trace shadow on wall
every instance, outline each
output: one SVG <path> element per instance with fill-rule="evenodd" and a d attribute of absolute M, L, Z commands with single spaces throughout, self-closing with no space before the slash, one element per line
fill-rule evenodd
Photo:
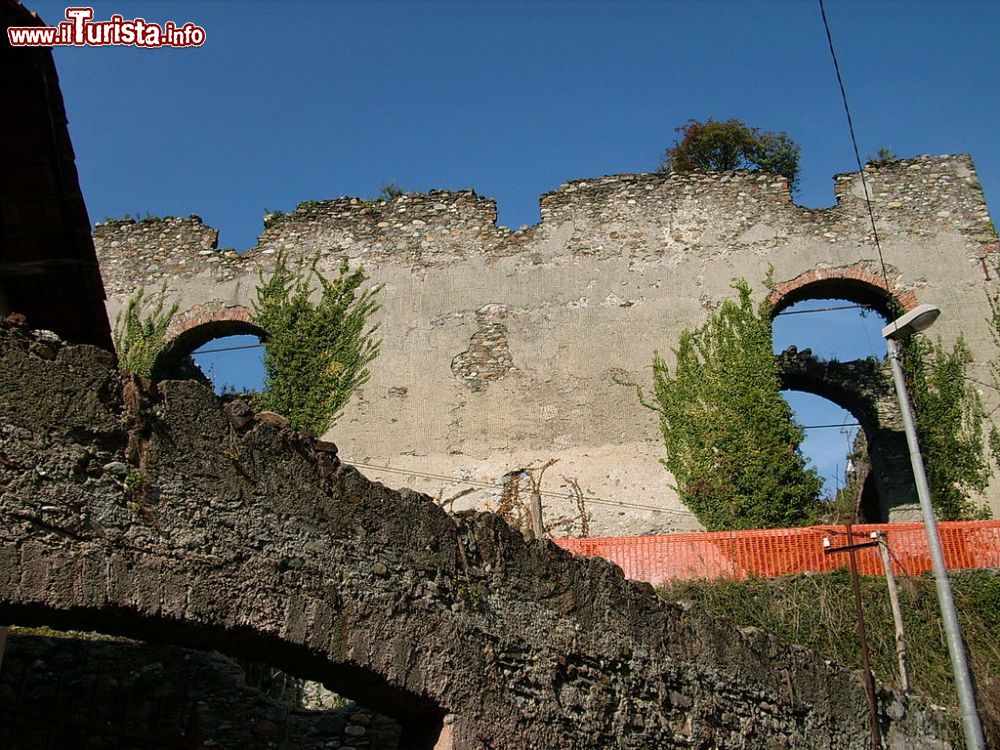
<path fill-rule="evenodd" d="M 65 748 L 113 747 L 122 750 L 228 748 L 247 750 L 316 750 L 361 744 L 373 750 L 397 750 L 400 728 L 396 722 L 353 703 L 341 701 L 335 708 L 323 709 L 310 699 L 316 688 L 260 664 L 239 662 L 217 653 L 115 639 L 103 635 L 17 629 L 10 639 L 0 674 L 0 745 L 8 750 L 61 750 Z"/>

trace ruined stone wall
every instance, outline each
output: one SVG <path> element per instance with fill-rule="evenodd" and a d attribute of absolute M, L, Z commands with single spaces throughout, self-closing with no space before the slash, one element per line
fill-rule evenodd
<path fill-rule="evenodd" d="M 69 627 L 205 649 L 269 664 L 299 677 L 314 680 L 400 722 L 399 746 L 409 750 L 727 748 L 870 748 L 861 675 L 750 627 L 742 630 L 690 607 L 663 602 L 648 584 L 625 581 L 620 569 L 599 558 L 576 558 L 545 540 L 529 542 L 492 514 L 448 514 L 424 495 L 388 490 L 340 462 L 332 447 L 256 416 L 237 401 L 224 406 L 206 387 L 192 381 L 169 381 L 155 386 L 117 372 L 108 352 L 0 329 L 0 518 L 0 622 Z M 880 720 L 892 750 L 945 750 L 950 747 L 932 710 L 879 688 Z"/>
<path fill-rule="evenodd" d="M 546 475 L 546 513 L 573 516 L 567 478 L 576 478 L 588 496 L 596 534 L 615 534 L 694 529 L 698 522 L 678 502 L 659 460 L 663 449 L 655 419 L 617 379 L 649 384 L 654 349 L 668 354 L 683 328 L 697 325 L 730 294 L 734 278 L 762 282 L 771 266 L 783 293 L 830 276 L 884 287 L 859 178 L 855 173 L 835 177 L 836 207 L 812 210 L 794 205 L 782 177 L 739 173 L 618 175 L 570 182 L 541 197 L 541 223 L 518 231 L 496 226 L 496 204 L 469 191 L 408 194 L 384 202 L 345 198 L 303 204 L 289 215 L 271 217 L 255 248 L 244 254 L 215 250 L 215 234 L 196 218 L 101 224 L 94 232 L 113 316 L 136 285 L 157 288 L 164 282 L 187 310 L 218 315 L 249 305 L 261 267 L 268 267 L 277 252 L 321 254 L 321 267 L 332 271 L 344 257 L 363 266 L 384 289 L 379 317 L 384 344 L 371 379 L 329 435 L 366 474 L 395 486 L 410 486 L 445 497 L 471 486 L 458 507 L 496 503 L 503 473 L 559 458 Z M 866 170 L 889 277 L 889 291 L 905 306 L 932 301 L 944 311 L 934 330 L 947 343 L 963 332 L 976 359 L 969 373 L 988 382 L 986 361 L 995 355 L 987 327 L 986 291 L 996 284 L 987 256 L 997 248 L 980 186 L 968 156 L 920 157 Z"/>

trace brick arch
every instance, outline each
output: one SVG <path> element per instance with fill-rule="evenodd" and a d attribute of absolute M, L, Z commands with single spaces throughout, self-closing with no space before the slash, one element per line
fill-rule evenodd
<path fill-rule="evenodd" d="M 217 301 L 212 301 L 189 309 L 176 315 L 167 330 L 168 344 L 158 356 L 152 370 L 153 378 L 158 380 L 178 375 L 179 364 L 195 350 L 206 343 L 215 339 L 236 335 L 253 335 L 265 340 L 267 332 L 253 321 L 252 311 L 244 305 L 229 306 Z"/>
<path fill-rule="evenodd" d="M 0 516 L 10 521 L 0 525 L 0 621 L 98 630 L 147 640 L 218 649 L 321 681 L 402 723 L 401 747 L 419 749 L 543 748 L 745 746 L 745 726 L 758 727 L 761 745 L 771 738 L 791 746 L 869 747 L 870 739 L 857 710 L 866 699 L 856 674 L 758 631 L 662 601 L 648 584 L 627 582 L 620 569 L 602 560 L 577 558 L 545 541 L 528 541 L 492 513 L 449 514 L 425 496 L 372 483 L 337 459 L 336 448 L 254 415 L 240 400 L 224 404 L 202 385 L 184 380 L 156 384 L 118 374 L 106 352 L 87 347 L 67 347 L 54 358 L 39 357 L 27 334 L 0 332 L 0 485 Z M 891 745 L 910 746 L 918 735 L 934 736 L 929 715 L 910 705 L 904 718 L 881 716 Z"/>
<path fill-rule="evenodd" d="M 893 303 L 907 312 L 918 304 L 916 293 L 902 285 L 902 274 L 892 267 L 887 268 L 889 280 L 888 285 L 878 265 L 867 261 L 862 261 L 848 266 L 814 268 L 788 280 L 777 283 L 769 299 L 772 305 L 772 315 L 776 315 L 789 306 L 807 299 L 844 299 L 860 304 L 870 305 L 888 321 L 893 319 L 900 313 L 892 311 Z"/>
<path fill-rule="evenodd" d="M 252 324 L 253 319 L 252 312 L 248 307 L 241 305 L 227 305 L 218 301 L 211 301 L 203 304 L 195 305 L 189 309 L 178 313 L 173 318 L 167 331 L 168 338 L 172 339 L 186 332 L 205 324 L 227 322 Z"/>

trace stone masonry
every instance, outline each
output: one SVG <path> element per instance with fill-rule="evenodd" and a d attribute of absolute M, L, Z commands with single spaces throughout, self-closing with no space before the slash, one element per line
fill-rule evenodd
<path fill-rule="evenodd" d="M 288 215 L 270 216 L 256 246 L 244 254 L 217 249 L 217 234 L 196 217 L 103 223 L 94 230 L 112 318 L 135 287 L 158 289 L 163 282 L 182 307 L 174 328 L 225 320 L 250 306 L 260 269 L 269 269 L 277 252 L 320 257 L 320 268 L 332 272 L 345 257 L 385 286 L 379 318 L 384 343 L 372 377 L 329 435 L 347 459 L 372 478 L 446 497 L 472 487 L 457 507 L 496 507 L 503 475 L 514 469 L 559 459 L 543 487 L 547 515 L 573 516 L 568 479 L 576 479 L 586 494 L 595 534 L 619 534 L 696 529 L 697 521 L 677 500 L 660 462 L 662 445 L 655 418 L 620 381 L 650 384 L 653 351 L 669 354 L 682 329 L 699 325 L 732 292 L 732 280 L 745 277 L 758 289 L 772 267 L 777 310 L 803 298 L 846 298 L 872 305 L 885 315 L 891 300 L 907 310 L 919 302 L 934 302 L 944 311 L 933 331 L 947 344 L 963 333 L 974 357 L 969 375 L 989 383 L 988 361 L 997 356 L 987 326 L 987 292 L 997 288 L 992 256 L 998 246 L 971 159 L 961 156 L 925 156 L 866 168 L 887 274 L 878 262 L 858 174 L 835 177 L 836 206 L 822 210 L 795 206 L 783 178 L 759 173 L 627 174 L 569 182 L 541 197 L 541 223 L 518 231 L 496 226 L 496 205 L 471 191 L 435 191 L 373 201 L 350 198 L 307 202 Z M 994 510 L 1000 509 L 1000 491 L 989 492 Z M 985 391 L 989 409 L 998 405 L 993 391 Z M 906 509 L 895 507 L 891 519 L 904 520 Z"/>
<path fill-rule="evenodd" d="M 258 418 L 238 401 L 224 406 L 207 388 L 193 381 L 169 381 L 156 385 L 116 372 L 110 353 L 0 327 L 0 513 L 7 521 L 0 529 L 0 622 L 93 630 L 151 641 L 203 648 L 265 663 L 316 681 L 400 722 L 400 747 L 465 750 L 572 749 L 870 747 L 860 675 L 754 629 L 740 629 L 690 608 L 663 602 L 648 585 L 624 580 L 620 569 L 600 559 L 576 558 L 544 540 L 529 542 L 494 515 L 471 512 L 449 515 L 426 496 L 373 483 L 339 460 L 335 447 Z M 880 689 L 881 721 L 893 750 L 947 749 L 933 712 Z"/>

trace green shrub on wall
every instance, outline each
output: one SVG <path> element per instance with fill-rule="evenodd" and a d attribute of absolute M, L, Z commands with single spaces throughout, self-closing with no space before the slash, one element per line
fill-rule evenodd
<path fill-rule="evenodd" d="M 746 280 L 734 284 L 739 299 L 729 300 L 699 329 L 683 331 L 676 353 L 674 373 L 657 353 L 653 361 L 655 403 L 646 404 L 658 412 L 666 451 L 664 466 L 673 474 L 680 497 L 708 530 L 801 526 L 817 521 L 821 480 L 798 450 L 803 435 L 780 391 L 780 380 L 772 348 L 770 306 L 766 303 L 755 309 Z"/>
<path fill-rule="evenodd" d="M 985 413 L 979 393 L 967 383 L 966 366 L 970 354 L 961 336 L 950 351 L 918 334 L 910 337 L 903 347 L 903 366 L 913 406 L 918 436 L 934 508 L 939 520 L 966 520 L 989 517 L 989 510 L 982 501 L 973 497 L 986 490 L 991 472 L 983 438 Z"/>
<path fill-rule="evenodd" d="M 165 297 L 166 289 L 165 284 L 157 293 L 147 296 L 142 288 L 128 300 L 123 310 L 119 312 L 116 318 L 113 335 L 113 341 L 119 362 L 119 368 L 123 371 L 135 373 L 144 377 L 150 377 L 156 359 L 167 343 L 166 333 L 171 320 L 180 307 L 176 301 L 165 310 Z"/>
<path fill-rule="evenodd" d="M 255 398 L 255 408 L 278 412 L 289 419 L 293 427 L 319 436 L 333 426 L 354 391 L 370 379 L 369 365 L 379 353 L 380 342 L 374 335 L 378 326 L 370 324 L 370 318 L 378 309 L 377 296 L 381 287 L 360 290 L 367 278 L 362 269 L 350 271 L 345 260 L 335 277 L 329 279 L 317 270 L 318 257 L 306 268 L 301 262 L 296 268 L 289 268 L 286 257 L 280 255 L 273 275 L 265 279 L 262 273 L 253 309 L 254 319 L 267 333 L 264 348 L 265 383 L 263 392 Z M 313 287 L 318 285 L 319 299 L 314 303 L 310 298 Z"/>

